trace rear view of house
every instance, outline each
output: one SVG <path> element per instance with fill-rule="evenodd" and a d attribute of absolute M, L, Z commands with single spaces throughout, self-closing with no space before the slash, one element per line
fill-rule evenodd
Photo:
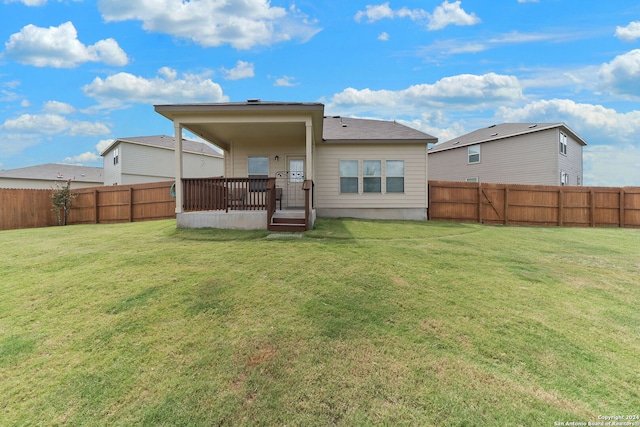
<path fill-rule="evenodd" d="M 438 141 L 434 137 L 395 122 L 324 116 L 324 105 L 319 103 L 262 102 L 257 99 L 239 103 L 156 105 L 155 110 L 172 121 L 176 132 L 176 206 L 178 227 L 252 228 L 297 230 L 312 228 L 315 216 L 409 219 L 426 219 L 428 206 L 427 183 L 427 145 Z M 185 166 L 180 146 L 184 128 L 222 149 L 224 153 L 224 178 L 191 181 L 184 176 Z"/>
<path fill-rule="evenodd" d="M 175 179 L 175 160 L 174 149 L 175 143 L 173 137 L 162 135 L 115 139 L 101 154 L 104 165 L 104 185 L 120 185 L 167 181 Z M 201 177 L 220 176 L 223 172 L 223 156 L 205 143 L 194 141 L 184 140 L 183 144 L 185 168 L 184 177 Z"/>
<path fill-rule="evenodd" d="M 483 128 L 431 147 L 428 152 L 429 170 L 429 180 L 480 182 L 543 185 L 583 185 L 583 147 L 588 144 L 564 123 L 504 123 Z"/>

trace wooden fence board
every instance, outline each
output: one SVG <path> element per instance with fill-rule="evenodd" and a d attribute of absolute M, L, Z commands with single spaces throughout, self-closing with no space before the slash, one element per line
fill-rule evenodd
<path fill-rule="evenodd" d="M 111 223 L 175 218 L 175 199 L 169 195 L 169 190 L 173 182 L 162 182 L 157 183 L 88 188 L 72 190 L 76 197 L 73 202 L 73 206 L 68 219 L 68 224 Z M 52 190 L 0 189 L 0 230 L 11 229 L 40 227 L 58 225 L 52 210 L 51 199 Z"/>
<path fill-rule="evenodd" d="M 429 182 L 429 219 L 490 224 L 533 225 L 552 226 L 633 227 L 640 227 L 640 187 L 611 188 L 607 187 L 573 187 L 454 182 L 433 181 Z"/>

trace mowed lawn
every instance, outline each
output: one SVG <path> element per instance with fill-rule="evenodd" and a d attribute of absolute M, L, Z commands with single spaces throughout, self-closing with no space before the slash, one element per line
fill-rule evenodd
<path fill-rule="evenodd" d="M 387 425 L 428 426 L 549 426 L 562 422 L 599 422 L 599 417 L 640 415 L 640 229 L 497 227 L 468 224 L 321 219 L 303 238 L 267 239 L 268 233 L 214 230 L 176 230 L 174 221 L 60 227 L 0 232 L 0 425 L 197 426 L 228 425 L 332 426 Z"/>

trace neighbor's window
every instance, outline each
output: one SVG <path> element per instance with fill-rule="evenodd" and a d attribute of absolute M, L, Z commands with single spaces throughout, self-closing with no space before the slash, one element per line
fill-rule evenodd
<path fill-rule="evenodd" d="M 358 193 L 358 160 L 340 160 L 339 170 L 340 174 L 340 193 Z"/>
<path fill-rule="evenodd" d="M 577 176 L 577 185 L 580 186 L 582 185 L 582 180 L 581 176 Z"/>
<path fill-rule="evenodd" d="M 363 160 L 363 192 L 368 193 L 380 193 L 382 189 L 381 188 L 381 160 Z"/>
<path fill-rule="evenodd" d="M 567 173 L 565 172 L 561 172 L 560 181 L 561 185 L 568 185 L 569 181 L 569 177 Z"/>
<path fill-rule="evenodd" d="M 115 165 L 119 163 L 119 147 L 116 147 L 113 151 L 113 164 Z"/>
<path fill-rule="evenodd" d="M 249 156 L 248 159 L 248 178 L 268 178 L 269 170 L 269 158 L 266 156 Z M 264 191 L 266 188 L 266 179 L 265 181 L 251 182 L 249 186 L 250 191 Z"/>
<path fill-rule="evenodd" d="M 474 163 L 479 163 L 480 161 L 480 145 L 476 145 L 468 147 L 468 162 L 469 164 Z"/>
<path fill-rule="evenodd" d="M 404 160 L 386 160 L 385 170 L 386 176 L 386 192 L 389 193 L 399 192 L 400 193 L 404 192 Z"/>
<path fill-rule="evenodd" d="M 567 155 L 567 135 L 562 132 L 560 132 L 559 143 L 559 150 L 561 154 Z"/>

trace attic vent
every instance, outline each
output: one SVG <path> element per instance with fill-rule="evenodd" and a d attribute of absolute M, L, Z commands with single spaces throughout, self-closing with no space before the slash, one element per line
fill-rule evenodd
<path fill-rule="evenodd" d="M 491 125 L 487 128 L 492 128 L 496 126 L 494 123 L 493 125 Z"/>
<path fill-rule="evenodd" d="M 460 143 L 460 141 L 457 141 L 452 144 L 452 145 L 456 145 Z"/>
<path fill-rule="evenodd" d="M 537 124 L 533 124 L 527 127 L 529 128 L 529 129 L 537 127 Z"/>
<path fill-rule="evenodd" d="M 493 136 L 491 137 L 496 136 L 498 135 L 498 133 L 494 133 L 490 135 Z"/>
<path fill-rule="evenodd" d="M 254 99 L 247 99 L 247 103 L 259 103 L 260 101 L 260 99 L 256 98 L 252 98 Z"/>

